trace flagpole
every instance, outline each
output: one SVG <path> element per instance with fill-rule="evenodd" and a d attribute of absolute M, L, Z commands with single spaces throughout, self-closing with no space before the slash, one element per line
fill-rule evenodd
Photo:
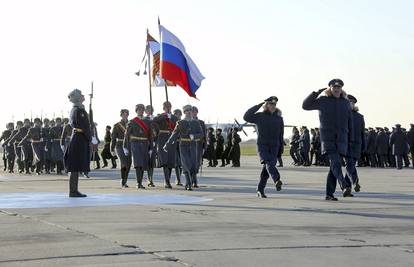
<path fill-rule="evenodd" d="M 148 37 L 149 32 L 147 28 L 147 48 L 146 48 L 148 59 L 148 69 L 149 87 L 150 105 L 153 109 L 152 94 L 151 77 L 152 77 L 151 72 L 151 63 L 150 59 L 151 55 L 150 52 L 150 48 L 149 44 Z"/>
<path fill-rule="evenodd" d="M 164 85 L 165 89 L 166 101 L 169 102 L 168 95 L 168 89 L 167 82 L 164 78 Z M 160 54 L 161 52 L 162 41 L 161 38 L 161 31 L 160 33 Z M 160 28 L 160 19 L 158 15 L 158 25 Z M 161 72 L 160 75 L 161 77 Z M 160 63 L 161 65 L 161 62 Z M 161 68 L 160 69 L 161 71 Z"/>

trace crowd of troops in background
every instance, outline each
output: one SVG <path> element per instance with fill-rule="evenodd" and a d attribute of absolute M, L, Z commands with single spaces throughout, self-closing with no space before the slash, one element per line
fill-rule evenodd
<path fill-rule="evenodd" d="M 206 128 L 204 121 L 197 119 L 198 108 L 190 106 L 184 106 L 184 119 L 182 110 L 177 109 L 171 112 L 171 105 L 168 101 L 163 104 L 164 113 L 153 116 L 153 107 L 140 104 L 135 107 L 136 117 L 129 120 L 129 111 L 125 109 L 120 111 L 121 120 L 112 127 L 107 125 L 104 140 L 103 150 L 98 154 L 100 141 L 98 137 L 95 124 L 91 126 L 92 139 L 90 149 L 90 158 L 95 170 L 101 168 L 100 160 L 104 160 L 102 168 L 107 168 L 109 160 L 113 169 L 117 168 L 117 158 L 120 162 L 121 182 L 122 188 L 128 188 L 127 179 L 132 166 L 136 169 L 137 188 L 143 189 L 144 172 L 147 173 L 148 187 L 154 187 L 153 174 L 155 168 L 163 168 L 165 188 L 171 188 L 171 177 L 174 169 L 176 180 L 176 185 L 182 186 L 181 179 L 182 173 L 186 178 L 186 189 L 191 190 L 198 187 L 197 175 L 200 171 L 203 158 L 207 159 L 209 167 L 217 167 L 221 160 L 221 168 L 232 163 L 233 167 L 240 167 L 240 145 L 241 140 L 237 128 L 229 129 L 225 141 L 221 129 Z M 53 120 L 36 118 L 32 120 L 17 121 L 16 126 L 12 123 L 8 123 L 6 129 L 0 138 L 3 147 L 4 170 L 14 174 L 16 166 L 18 173 L 31 174 L 46 174 L 55 173 L 59 175 L 65 173 L 64 162 L 64 152 L 74 131 L 68 119 L 57 118 Z M 194 135 L 198 135 L 196 139 L 191 139 Z M 88 178 L 88 172 L 82 173 Z"/>
<path fill-rule="evenodd" d="M 414 168 L 414 123 L 408 131 L 398 123 L 391 131 L 387 127 L 365 128 L 365 140 L 363 140 L 361 158 L 358 160 L 357 167 L 388 168 L 386 167 L 399 169 L 411 167 Z M 302 126 L 299 131 L 297 127 L 293 127 L 292 134 L 290 141 L 290 155 L 295 166 L 329 166 L 329 159 L 325 156 L 321 154 L 321 145 L 319 128 L 309 130 L 306 126 Z"/>

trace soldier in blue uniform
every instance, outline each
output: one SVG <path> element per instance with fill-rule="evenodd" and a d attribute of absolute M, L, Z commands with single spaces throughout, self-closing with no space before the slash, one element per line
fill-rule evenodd
<path fill-rule="evenodd" d="M 144 172 L 149 170 L 149 164 L 150 156 L 152 153 L 153 148 L 152 145 L 152 136 L 151 121 L 147 120 L 144 116 L 145 106 L 142 104 L 138 104 L 135 109 L 137 114 L 135 118 L 129 121 L 126 131 L 123 144 L 124 153 L 127 155 L 131 153 L 136 174 L 137 183 L 136 188 L 139 189 L 144 189 L 146 188 L 142 185 Z"/>
<path fill-rule="evenodd" d="M 304 110 L 318 110 L 320 123 L 321 143 L 322 154 L 327 154 L 330 161 L 330 168 L 327 179 L 326 194 L 326 200 L 338 201 L 334 196 L 337 182 L 338 181 L 343 192 L 343 196 L 347 197 L 351 196 L 351 186 L 345 178 L 342 172 L 341 156 L 346 157 L 348 150 L 348 145 L 354 141 L 353 134 L 352 111 L 350 103 L 342 89 L 344 85 L 343 81 L 339 79 L 333 79 L 328 84 L 329 88 L 324 88 L 310 94 L 304 101 L 302 106 Z M 326 96 L 318 96 L 325 90 Z"/>
<path fill-rule="evenodd" d="M 197 184 L 197 175 L 199 160 L 199 151 L 198 146 L 203 145 L 200 141 L 201 138 L 205 136 L 201 125 L 199 120 L 193 118 L 193 108 L 189 105 L 183 106 L 183 111 L 185 116 L 183 120 L 179 120 L 172 134 L 162 149 L 167 150 L 171 147 L 174 149 L 174 146 L 170 146 L 176 143 L 177 140 L 179 140 L 180 152 L 181 163 L 183 168 L 183 172 L 186 178 L 185 189 L 191 191 L 194 184 Z"/>
<path fill-rule="evenodd" d="M 410 127 L 411 127 L 407 134 L 408 143 L 410 148 L 411 157 L 412 163 L 412 167 L 414 170 L 414 124 L 411 124 Z"/>
<path fill-rule="evenodd" d="M 386 167 L 388 160 L 387 160 L 389 144 L 389 139 L 388 137 L 384 131 L 384 129 L 379 127 L 376 139 L 377 156 L 378 162 L 378 167 L 382 168 Z"/>
<path fill-rule="evenodd" d="M 4 171 L 8 170 L 10 174 L 11 172 L 12 174 L 14 167 L 14 152 L 10 145 L 9 147 L 6 142 L 6 140 L 10 138 L 12 135 L 14 128 L 14 124 L 12 123 L 7 123 L 6 128 L 6 129 L 2 134 L 0 138 L 0 142 L 4 140 L 3 147 L 3 151 Z"/>
<path fill-rule="evenodd" d="M 123 148 L 123 143 L 126 131 L 128 121 L 129 111 L 126 109 L 121 109 L 120 114 L 121 120 L 114 125 L 113 128 L 111 138 L 111 145 L 110 149 L 112 154 L 115 156 L 115 152 L 118 157 L 120 161 L 121 169 L 120 168 L 121 176 L 121 188 L 128 188 L 127 182 L 129 174 L 130 169 L 132 164 L 132 159 L 130 154 L 126 155 Z"/>
<path fill-rule="evenodd" d="M 165 188 L 172 188 L 170 180 L 172 171 L 176 164 L 176 143 L 170 143 L 167 150 L 162 149 L 170 137 L 172 132 L 175 128 L 177 120 L 177 117 L 171 114 L 171 103 L 167 101 L 168 102 L 164 102 L 163 107 L 164 113 L 161 114 L 154 118 L 154 123 L 156 123 L 158 128 L 157 145 L 157 149 L 159 164 L 163 169 L 165 182 Z"/>
<path fill-rule="evenodd" d="M 358 173 L 356 168 L 356 164 L 360 158 L 362 151 L 366 150 L 365 129 L 365 125 L 364 116 L 358 112 L 358 107 L 356 106 L 357 100 L 354 96 L 348 94 L 348 98 L 351 104 L 352 109 L 353 135 L 354 137 L 353 141 L 349 143 L 348 154 L 346 157 L 346 174 L 345 179 L 347 179 L 348 184 L 353 184 L 355 187 L 355 191 L 359 192 L 361 188 L 359 181 Z"/>
<path fill-rule="evenodd" d="M 85 98 L 81 91 L 75 88 L 68 96 L 69 100 L 74 104 L 70 114 L 70 120 L 69 124 L 73 128 L 71 137 L 64 154 L 64 163 L 66 170 L 70 175 L 69 186 L 69 197 L 86 197 L 86 195 L 79 192 L 78 189 L 79 172 L 88 173 L 90 170 L 90 163 L 91 131 L 91 127 L 87 113 L 83 104 Z"/>
<path fill-rule="evenodd" d="M 5 144 L 9 149 L 14 151 L 15 161 L 17 164 L 19 174 L 24 172 L 24 166 L 22 156 L 22 151 L 21 147 L 18 146 L 18 144 L 22 138 L 21 136 L 20 138 L 18 133 L 23 126 L 23 122 L 21 121 L 17 121 L 16 124 L 16 129 L 13 130 L 11 135 L 5 142 Z"/>
<path fill-rule="evenodd" d="M 261 198 L 266 198 L 265 191 L 265 187 L 269 176 L 273 179 L 277 191 L 282 190 L 282 182 L 280 179 L 280 175 L 276 167 L 277 159 L 281 154 L 283 147 L 284 141 L 283 137 L 284 133 L 284 124 L 283 119 L 279 114 L 277 107 L 278 97 L 273 96 L 250 108 L 244 115 L 244 121 L 256 124 L 257 134 L 258 134 L 257 143 L 258 152 L 260 159 L 260 161 L 263 166 L 260 177 L 260 181 L 257 188 L 257 195 Z M 262 105 L 263 107 L 263 112 L 258 112 Z"/>
<path fill-rule="evenodd" d="M 55 119 L 55 124 L 54 126 L 50 128 L 49 135 L 51 144 L 50 148 L 51 166 L 55 166 L 56 167 L 56 171 L 58 175 L 61 175 L 63 170 L 64 170 L 63 159 L 63 151 L 61 145 L 60 147 L 60 142 L 63 131 L 62 121 L 60 117 Z"/>
<path fill-rule="evenodd" d="M 407 137 L 403 132 L 400 124 L 396 124 L 395 131 L 391 134 L 390 139 L 390 145 L 392 148 L 392 153 L 396 159 L 396 166 L 399 170 L 403 168 L 403 157 L 408 145 L 408 142 Z"/>

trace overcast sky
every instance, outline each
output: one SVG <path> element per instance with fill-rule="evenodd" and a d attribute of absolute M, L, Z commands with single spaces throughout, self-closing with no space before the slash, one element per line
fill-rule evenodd
<path fill-rule="evenodd" d="M 414 44 L 414 1 L 323 0 L 223 1 L 214 0 L 204 1 L 87 1 L 41 1 L 0 0 L 0 81 L 1 99 L 0 126 L 5 126 L 6 122 L 31 116 L 54 116 L 67 115 L 71 107 L 67 99 L 67 93 L 76 87 L 89 94 L 91 80 L 95 85 L 94 113 L 102 132 L 104 125 L 115 123 L 119 118 L 119 110 L 123 108 L 134 109 L 135 103 L 149 104 L 148 77 L 135 75 L 145 48 L 146 28 L 158 40 L 157 15 L 163 25 L 181 39 L 190 55 L 206 78 L 197 94 L 199 101 L 188 98 L 181 88 L 169 88 L 169 95 L 174 109 L 189 103 L 199 106 L 201 119 L 212 122 L 232 122 L 235 117 L 241 120 L 246 109 L 272 95 L 277 95 L 286 124 L 318 126 L 317 112 L 308 112 L 301 109 L 303 99 L 313 90 L 326 87 L 329 80 L 338 77 L 345 81 L 344 89 L 358 98 L 358 104 L 368 126 L 390 126 L 398 122 L 406 126 L 414 120 L 413 104 Z M 160 112 L 165 96 L 163 88 L 153 88 L 155 111 Z"/>

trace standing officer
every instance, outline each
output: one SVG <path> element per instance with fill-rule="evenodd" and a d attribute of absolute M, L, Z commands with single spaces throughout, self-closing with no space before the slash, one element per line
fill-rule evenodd
<path fill-rule="evenodd" d="M 149 159 L 148 174 L 148 187 L 155 187 L 155 185 L 153 180 L 154 172 L 155 167 L 156 169 L 157 157 L 157 153 L 156 148 L 158 132 L 159 132 L 158 126 L 157 124 L 153 122 L 154 118 L 153 113 L 154 113 L 154 109 L 151 105 L 147 105 L 145 109 L 146 116 L 145 118 L 149 121 L 151 122 L 152 136 L 152 148 L 153 146 L 152 152 Z"/>
<path fill-rule="evenodd" d="M 205 135 L 199 121 L 193 118 L 193 108 L 189 105 L 183 106 L 183 111 L 185 116 L 183 120 L 179 120 L 171 136 L 166 143 L 162 149 L 167 150 L 171 147 L 173 148 L 175 147 L 170 145 L 173 144 L 179 139 L 180 153 L 181 163 L 183 167 L 183 171 L 186 179 L 185 189 L 191 191 L 194 184 L 197 184 L 197 171 L 199 162 L 198 159 L 199 158 L 198 154 L 200 150 L 196 147 L 201 144 L 200 139 Z"/>
<path fill-rule="evenodd" d="M 358 173 L 356 167 L 355 167 L 357 162 L 361 156 L 361 152 L 365 150 L 366 143 L 365 140 L 365 125 L 364 116 L 358 112 L 358 108 L 355 104 L 357 103 L 357 99 L 353 95 L 348 95 L 348 98 L 351 104 L 352 110 L 352 114 L 353 130 L 354 140 L 349 143 L 348 154 L 346 157 L 346 171 L 347 173 L 345 177 L 350 185 L 351 183 L 351 178 L 355 188 L 355 192 L 360 192 L 360 187 Z"/>
<path fill-rule="evenodd" d="M 121 188 L 128 188 L 127 181 L 130 169 L 132 163 L 131 154 L 125 154 L 123 147 L 123 142 L 125 137 L 126 129 L 128 121 L 129 111 L 126 109 L 121 109 L 120 114 L 121 120 L 113 126 L 112 134 L 111 138 L 111 152 L 115 157 L 115 152 L 120 160 L 121 170 L 120 168 L 121 176 Z"/>
<path fill-rule="evenodd" d="M 352 124 L 352 112 L 350 104 L 345 93 L 342 89 L 344 85 L 343 81 L 339 79 L 333 79 L 328 84 L 329 88 L 323 88 L 316 92 L 312 92 L 304 101 L 302 106 L 304 110 L 319 110 L 319 114 L 321 138 L 321 143 L 322 153 L 328 155 L 330 162 L 330 170 L 327 177 L 326 196 L 326 200 L 338 201 L 334 196 L 337 182 L 338 181 L 343 192 L 344 197 L 352 196 L 351 191 L 351 186 L 345 178 L 342 172 L 341 156 L 346 156 L 348 151 L 348 144 L 354 142 Z M 327 95 L 318 97 L 324 90 Z"/>
<path fill-rule="evenodd" d="M 165 188 L 172 188 L 170 180 L 172 171 L 176 164 L 175 160 L 176 156 L 176 143 L 172 143 L 168 144 L 167 150 L 162 149 L 170 137 L 172 132 L 175 128 L 177 120 L 177 117 L 171 114 L 171 103 L 167 101 L 168 102 L 164 102 L 163 107 L 164 113 L 161 114 L 154 118 L 154 121 L 157 125 L 159 132 L 157 139 L 157 149 L 159 160 L 160 165 L 163 169 L 165 182 Z"/>
<path fill-rule="evenodd" d="M 367 142 L 367 152 L 369 155 L 370 165 L 372 168 L 377 167 L 376 150 L 376 140 L 377 134 L 374 129 L 370 127 L 369 130 Z"/>
<path fill-rule="evenodd" d="M 410 150 L 412 162 L 412 167 L 414 170 L 414 124 L 410 124 L 411 127 L 407 134 L 408 143 L 409 143 Z"/>
<path fill-rule="evenodd" d="M 50 123 L 49 119 L 45 118 L 43 121 L 42 133 L 41 134 L 43 139 L 44 145 L 44 164 L 45 172 L 46 174 L 50 174 L 51 162 L 51 143 L 50 132 L 51 126 L 50 128 Z"/>
<path fill-rule="evenodd" d="M 296 167 L 296 165 L 300 165 L 300 161 L 298 153 L 299 147 L 299 141 L 300 137 L 299 130 L 298 131 L 297 127 L 293 127 L 292 130 L 292 134 L 290 142 L 290 155 L 293 161 L 293 163 Z"/>
<path fill-rule="evenodd" d="M 220 167 L 225 167 L 225 165 L 229 165 L 230 163 L 230 153 L 232 149 L 232 139 L 233 133 L 232 135 L 233 128 L 229 128 L 227 131 L 226 144 L 225 149 L 222 155 L 222 160 L 226 161 L 225 162 L 225 164 Z"/>
<path fill-rule="evenodd" d="M 302 133 L 299 140 L 300 148 L 300 153 L 302 160 L 302 165 L 305 166 L 310 166 L 309 154 L 310 150 L 310 138 L 309 131 L 306 126 L 302 126 Z"/>
<path fill-rule="evenodd" d="M 51 143 L 50 151 L 51 161 L 51 167 L 52 165 L 56 166 L 56 169 L 57 175 L 61 175 L 63 170 L 64 170 L 63 159 L 63 151 L 60 145 L 61 138 L 63 130 L 62 122 L 61 118 L 56 118 L 54 126 L 50 128 L 49 135 Z"/>
<path fill-rule="evenodd" d="M 256 124 L 257 134 L 258 134 L 257 143 L 258 152 L 260 159 L 260 161 L 263 166 L 260 177 L 260 181 L 257 188 L 257 195 L 261 198 L 267 198 L 264 191 L 269 175 L 273 179 L 277 191 L 282 190 L 282 182 L 280 179 L 280 175 L 276 167 L 277 159 L 281 154 L 282 149 L 284 142 L 283 136 L 284 132 L 284 125 L 283 118 L 278 114 L 276 106 L 278 101 L 277 97 L 273 96 L 250 108 L 244 115 L 244 121 Z M 263 112 L 258 112 L 258 111 L 263 105 Z"/>
<path fill-rule="evenodd" d="M 400 124 L 397 124 L 394 132 L 391 134 L 390 139 L 390 146 L 392 146 L 392 153 L 396 159 L 396 166 L 398 170 L 402 169 L 403 162 L 403 156 L 406 149 L 407 143 L 407 139 L 405 135 L 402 131 L 401 126 Z"/>
<path fill-rule="evenodd" d="M 69 197 L 86 197 L 86 195 L 79 192 L 78 189 L 79 172 L 88 173 L 90 170 L 90 163 L 91 133 L 91 129 L 88 116 L 83 104 L 85 98 L 81 91 L 77 89 L 75 89 L 68 95 L 69 101 L 73 103 L 73 107 L 70 116 L 70 124 L 73 130 L 72 135 L 64 153 L 64 159 L 66 171 L 70 173 L 69 188 Z"/>
<path fill-rule="evenodd" d="M 241 139 L 239 134 L 238 133 L 239 129 L 235 127 L 232 132 L 232 147 L 230 153 L 230 157 L 232 161 L 232 167 L 240 167 L 240 160 L 241 154 L 240 147 Z"/>
<path fill-rule="evenodd" d="M 376 145 L 378 157 L 378 167 L 382 168 L 386 167 L 388 161 L 387 159 L 389 143 L 389 140 L 383 128 L 378 128 L 379 131 L 378 132 L 376 139 Z"/>
<path fill-rule="evenodd" d="M 145 189 L 142 183 L 143 179 L 144 171 L 148 171 L 150 156 L 152 153 L 152 136 L 151 121 L 144 118 L 145 105 L 141 104 L 137 104 L 135 109 L 137 114 L 135 118 L 129 121 L 126 131 L 123 144 L 124 153 L 127 155 L 131 154 L 132 156 L 134 167 L 136 169 L 137 189 Z"/>
<path fill-rule="evenodd" d="M 24 166 L 25 170 L 25 174 L 31 174 L 30 170 L 32 166 L 33 160 L 33 150 L 31 146 L 31 143 L 27 140 L 26 139 L 24 143 L 20 141 L 16 146 L 21 147 L 22 151 L 22 159 Z M 26 136 L 31 126 L 31 123 L 29 119 L 25 119 L 24 122 L 23 126 L 19 131 L 17 135 L 18 135 L 18 139 L 21 140 Z"/>

